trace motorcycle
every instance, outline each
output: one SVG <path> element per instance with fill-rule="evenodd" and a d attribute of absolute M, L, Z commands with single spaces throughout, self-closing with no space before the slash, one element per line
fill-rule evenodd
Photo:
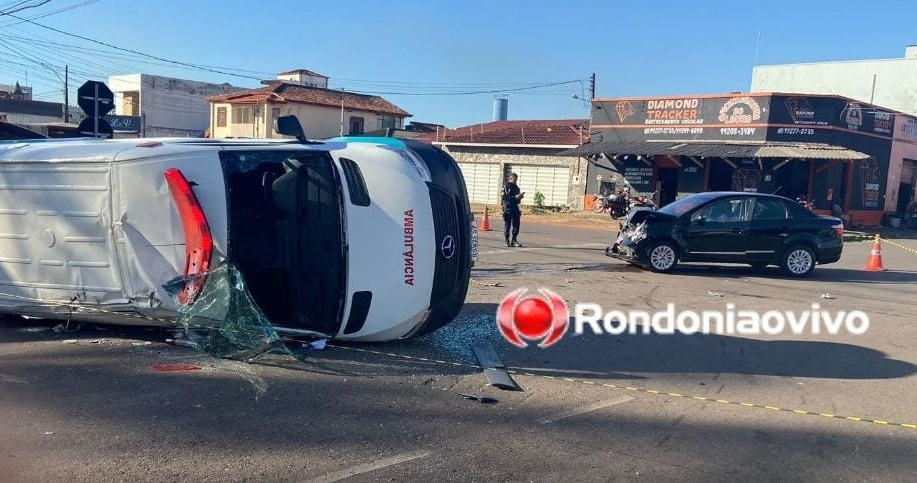
<path fill-rule="evenodd" d="M 654 195 L 655 197 L 655 192 L 649 195 L 642 195 L 632 199 L 630 202 L 629 206 L 631 210 L 635 208 L 649 208 L 655 210 L 656 208 L 655 202 L 653 200 Z"/>
<path fill-rule="evenodd" d="M 610 198 L 608 208 L 610 215 L 612 219 L 618 219 L 626 216 L 630 210 L 630 196 L 628 192 L 623 191 Z"/>
<path fill-rule="evenodd" d="M 616 220 L 627 216 L 633 210 L 637 208 L 646 208 L 655 210 L 656 206 L 652 198 L 655 196 L 655 193 L 633 197 L 629 191 L 623 191 L 611 198 L 608 207 L 611 218 Z"/>

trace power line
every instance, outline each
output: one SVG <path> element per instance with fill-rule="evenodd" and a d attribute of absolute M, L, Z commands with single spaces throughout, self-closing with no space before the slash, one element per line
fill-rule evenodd
<path fill-rule="evenodd" d="M 10 9 L 7 11 L 0 11 L 0 16 L 6 16 L 4 15 L 14 16 L 10 14 L 19 12 L 30 9 L 36 8 L 46 4 L 50 2 L 50 0 L 39 0 L 38 4 L 31 5 L 27 5 L 19 7 L 20 4 L 26 3 L 26 1 L 22 1 L 11 7 L 7 7 Z"/>
<path fill-rule="evenodd" d="M 261 78 L 240 74 L 236 74 L 185 62 L 172 60 L 141 52 L 130 49 L 119 47 L 108 43 L 65 31 L 36 22 L 32 20 L 14 15 L 6 14 L 12 17 L 36 26 L 64 35 L 105 46 L 117 50 L 127 52 L 171 64 L 194 68 L 200 70 L 219 74 L 251 79 L 258 80 L 263 80 Z"/>
<path fill-rule="evenodd" d="M 66 7 L 53 11 L 31 17 L 30 16 L 30 20 L 44 18 L 93 4 L 98 2 L 101 0 L 85 0 L 83 2 Z M 4 28 L 25 23 L 22 21 L 17 21 L 0 25 L 0 28 Z"/>
<path fill-rule="evenodd" d="M 432 92 L 393 92 L 371 91 L 358 91 L 356 92 L 362 94 L 383 95 L 427 96 L 471 95 L 504 93 L 513 92 L 517 92 L 555 86 L 571 84 L 582 82 L 581 80 L 571 80 L 567 81 L 557 82 L 531 86 L 506 89 L 485 90 L 471 91 L 454 91 Z"/>

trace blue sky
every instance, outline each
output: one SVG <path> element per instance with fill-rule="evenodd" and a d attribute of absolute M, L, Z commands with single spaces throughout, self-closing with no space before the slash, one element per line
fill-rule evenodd
<path fill-rule="evenodd" d="M 441 95 L 445 92 L 491 91 L 554 82 L 586 80 L 591 73 L 597 74 L 597 97 L 714 93 L 748 89 L 757 49 L 759 64 L 902 57 L 905 45 L 917 42 L 917 0 L 892 0 L 874 3 L 848 0 L 742 2 L 738 1 L 553 1 L 445 2 L 412 0 L 339 2 L 210 0 L 54 0 L 16 15 L 31 17 L 86 3 L 77 8 L 35 20 L 49 26 L 171 60 L 248 71 L 242 75 L 263 78 L 285 69 L 306 68 L 330 76 L 332 88 L 389 93 L 383 96 L 412 113 L 415 121 L 443 123 L 451 127 L 490 121 L 494 94 Z M 95 45 L 27 24 L 9 25 L 16 20 L 0 16 L 0 73 L 0 84 L 28 79 L 43 100 L 60 100 L 56 70 L 66 61 L 74 72 L 75 82 L 106 75 L 142 72 L 246 86 L 259 84 L 253 79 L 173 67 Z M 572 96 L 586 93 L 583 83 L 574 83 L 509 93 L 509 119 L 586 118 L 589 110 Z M 0 11 L 18 2 L 0 0 Z M 99 51 L 78 51 L 73 47 L 88 47 Z"/>

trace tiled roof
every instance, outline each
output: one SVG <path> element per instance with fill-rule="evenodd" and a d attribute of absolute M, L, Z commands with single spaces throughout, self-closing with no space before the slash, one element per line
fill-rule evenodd
<path fill-rule="evenodd" d="M 421 139 L 427 142 L 492 144 L 535 145 L 553 145 L 578 146 L 589 140 L 589 121 L 581 119 L 571 120 L 527 120 L 497 121 L 441 131 L 437 133 L 425 134 Z"/>
<path fill-rule="evenodd" d="M 381 97 L 334 90 L 279 82 L 266 86 L 217 96 L 209 97 L 210 102 L 214 102 L 234 104 L 259 104 L 267 102 L 271 104 L 294 103 L 317 105 L 341 108 L 342 96 L 345 109 L 408 117 L 412 115 Z"/>

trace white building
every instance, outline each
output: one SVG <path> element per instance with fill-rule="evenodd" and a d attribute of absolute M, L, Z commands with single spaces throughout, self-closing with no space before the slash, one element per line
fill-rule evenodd
<path fill-rule="evenodd" d="M 903 58 L 831 62 L 760 66 L 754 67 L 751 90 L 755 92 L 787 92 L 803 94 L 814 94 L 837 95 L 848 97 L 913 115 L 917 114 L 917 46 L 907 46 Z"/>
<path fill-rule="evenodd" d="M 297 69 L 295 70 L 289 71 L 277 74 L 276 79 L 283 82 L 308 87 L 312 87 L 324 89 L 328 89 L 328 77 L 305 69 Z"/>
<path fill-rule="evenodd" d="M 142 117 L 142 137 L 201 137 L 210 124 L 210 110 L 209 97 L 234 92 L 241 89 L 227 84 L 217 84 L 142 74 L 109 76 L 108 85 L 115 95 L 115 115 Z"/>

